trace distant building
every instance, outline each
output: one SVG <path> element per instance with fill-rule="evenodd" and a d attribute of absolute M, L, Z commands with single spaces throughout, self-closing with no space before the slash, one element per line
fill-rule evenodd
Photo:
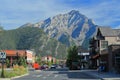
<path fill-rule="evenodd" d="M 55 58 L 51 56 L 43 56 L 41 60 L 47 62 L 47 61 L 51 62 L 56 63 L 56 58 Z"/>
<path fill-rule="evenodd" d="M 85 49 L 80 46 L 78 48 L 78 54 L 81 59 L 81 68 L 88 68 L 89 66 L 89 58 L 90 54 L 88 50 Z"/>

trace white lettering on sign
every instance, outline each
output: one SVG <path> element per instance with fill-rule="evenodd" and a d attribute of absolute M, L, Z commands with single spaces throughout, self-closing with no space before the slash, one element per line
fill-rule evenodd
<path fill-rule="evenodd" d="M 4 52 L 0 52 L 0 57 L 1 59 L 5 59 L 6 57 L 6 53 Z"/>

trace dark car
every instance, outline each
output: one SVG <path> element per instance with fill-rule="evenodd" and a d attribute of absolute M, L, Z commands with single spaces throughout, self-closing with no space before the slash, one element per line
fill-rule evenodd
<path fill-rule="evenodd" d="M 80 67 L 79 62 L 72 62 L 72 65 L 68 68 L 71 70 L 80 70 Z"/>
<path fill-rule="evenodd" d="M 44 70 L 46 68 L 42 65 L 40 68 L 40 70 Z"/>
<path fill-rule="evenodd" d="M 48 65 L 45 64 L 40 67 L 41 70 L 48 69 Z"/>
<path fill-rule="evenodd" d="M 57 65 L 56 64 L 52 64 L 50 67 L 50 69 L 56 69 Z"/>

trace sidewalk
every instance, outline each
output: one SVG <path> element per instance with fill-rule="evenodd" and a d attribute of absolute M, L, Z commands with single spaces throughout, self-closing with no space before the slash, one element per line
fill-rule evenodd
<path fill-rule="evenodd" d="M 104 80 L 120 80 L 120 74 L 118 74 L 107 72 L 99 72 L 96 70 L 84 70 L 84 72 L 88 74 L 93 76 L 98 77 Z"/>

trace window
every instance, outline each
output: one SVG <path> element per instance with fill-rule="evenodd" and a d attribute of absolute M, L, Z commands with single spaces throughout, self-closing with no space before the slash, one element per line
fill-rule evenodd
<path fill-rule="evenodd" d="M 107 48 L 108 46 L 108 41 L 101 41 L 101 48 Z"/>

